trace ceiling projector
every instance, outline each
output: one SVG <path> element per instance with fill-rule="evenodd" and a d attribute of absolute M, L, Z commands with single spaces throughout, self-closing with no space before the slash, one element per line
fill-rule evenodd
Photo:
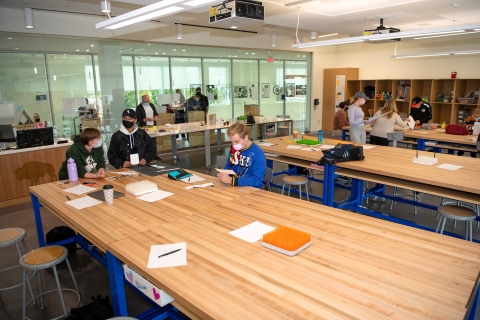
<path fill-rule="evenodd" d="M 233 26 L 237 27 L 258 22 L 259 21 L 263 21 L 265 17 L 264 7 L 261 2 L 250 0 L 232 0 L 228 1 L 225 1 L 218 5 L 212 7 L 209 11 L 209 20 L 210 24 L 213 24 L 231 27 Z"/>
<path fill-rule="evenodd" d="M 400 29 L 394 28 L 391 27 L 387 28 L 383 25 L 383 18 L 380 19 L 380 24 L 376 29 L 370 30 L 365 30 L 363 34 L 364 36 L 371 35 L 380 34 L 384 34 L 400 32 Z M 401 39 L 400 38 L 396 38 L 394 39 L 387 39 L 379 41 L 370 41 L 368 42 L 375 43 L 380 43 L 394 41 L 401 41 Z"/>

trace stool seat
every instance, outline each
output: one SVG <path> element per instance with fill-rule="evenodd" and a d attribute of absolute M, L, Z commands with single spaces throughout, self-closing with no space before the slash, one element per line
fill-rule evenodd
<path fill-rule="evenodd" d="M 26 233 L 24 229 L 18 228 L 6 228 L 8 229 L 4 229 L 0 230 L 0 247 L 10 246 L 8 245 L 14 244 L 24 239 L 26 235 Z"/>
<path fill-rule="evenodd" d="M 274 132 L 265 132 L 264 134 L 263 132 L 263 137 L 266 138 L 274 138 L 276 137 L 276 133 Z"/>
<path fill-rule="evenodd" d="M 437 208 L 440 215 L 444 215 L 448 218 L 459 220 L 473 220 L 477 217 L 476 212 L 468 208 L 454 205 L 443 205 Z"/>
<path fill-rule="evenodd" d="M 48 246 L 37 249 L 31 251 L 23 256 L 20 261 L 20 265 L 26 269 L 33 270 L 39 270 L 51 267 L 60 263 L 64 261 L 68 255 L 68 251 L 64 247 L 60 246 Z"/>
<path fill-rule="evenodd" d="M 308 180 L 306 177 L 300 176 L 287 176 L 282 178 L 282 181 L 286 182 L 288 184 L 295 185 L 299 185 L 304 184 L 308 182 Z"/>

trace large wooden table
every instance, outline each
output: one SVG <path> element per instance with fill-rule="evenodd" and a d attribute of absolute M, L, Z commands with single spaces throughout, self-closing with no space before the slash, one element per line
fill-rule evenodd
<path fill-rule="evenodd" d="M 154 178 L 134 176 L 113 181 L 98 180 L 96 187 L 100 188 L 106 183 L 114 185 L 116 190 L 122 191 L 126 183 L 141 179 L 148 179 L 156 182 L 161 190 L 175 192 L 173 196 L 154 203 L 143 202 L 128 194 L 124 197 L 115 199 L 112 205 L 102 204 L 79 211 L 65 204 L 65 194 L 58 191 L 69 186 L 56 186 L 52 183 L 30 187 L 33 202 L 38 201 L 100 248 L 106 251 L 113 303 L 117 315 L 127 315 L 121 268 L 123 262 L 176 299 L 173 304 L 192 318 L 215 319 L 461 319 L 466 312 L 465 306 L 480 268 L 480 248 L 477 244 L 360 215 L 248 187 L 224 187 L 216 178 L 206 177 L 216 183 L 212 188 L 186 190 L 184 182 L 173 182 L 163 175 Z M 252 244 L 233 237 L 227 233 L 257 220 L 272 226 L 286 225 L 311 233 L 313 238 L 313 245 L 295 257 L 289 257 L 262 247 L 259 242 Z M 187 266 L 151 270 L 146 267 L 151 245 L 187 242 Z"/>

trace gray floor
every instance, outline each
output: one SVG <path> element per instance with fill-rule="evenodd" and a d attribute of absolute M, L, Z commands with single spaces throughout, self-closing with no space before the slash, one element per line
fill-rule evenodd
<path fill-rule="evenodd" d="M 81 292 L 86 302 L 90 301 L 90 297 L 99 294 L 103 296 L 109 295 L 109 284 L 106 269 L 95 260 L 83 251 L 79 251 L 69 257 Z M 0 228 L 17 227 L 24 228 L 27 232 L 26 242 L 29 250 L 37 248 L 36 231 L 30 202 L 6 208 L 0 209 Z M 419 208 L 419 213 L 415 215 L 412 207 L 398 202 L 390 212 L 390 200 L 383 202 L 370 199 L 368 205 L 365 201 L 364 206 L 379 212 L 415 222 L 422 225 L 435 228 L 437 221 L 435 211 Z M 22 291 L 21 287 L 5 291 L 0 291 L 0 319 L 5 320 L 9 319 L 16 320 L 21 318 Z M 58 294 L 52 293 L 47 296 L 45 311 L 31 304 L 27 309 L 27 316 L 34 319 L 46 319 L 62 315 L 61 306 L 58 299 Z M 204 173 L 215 175 L 215 170 L 208 170 L 205 166 L 205 155 L 203 150 L 190 150 L 181 153 L 177 165 Z M 127 295 L 129 314 L 134 316 L 148 309 L 150 305 L 127 287 Z M 18 255 L 14 246 L 0 248 L 0 269 L 16 264 L 18 260 Z M 0 274 L 0 287 L 10 286 L 21 281 L 21 272 L 18 268 Z M 42 217 L 45 232 L 56 226 L 65 225 L 60 220 L 46 210 L 42 208 Z M 55 283 L 52 271 L 43 271 L 42 276 L 44 291 L 54 289 Z M 59 274 L 62 285 L 71 288 L 72 284 L 65 264 L 59 266 Z M 459 223 L 454 229 L 453 224 L 450 220 L 446 226 L 446 231 L 463 235 L 465 231 L 465 224 Z M 436 205 L 440 204 L 440 198 L 424 194 L 420 194 L 421 202 Z M 66 294 L 67 308 L 73 308 L 76 302 L 76 297 L 72 294 Z M 322 195 L 322 185 L 314 182 L 311 194 Z M 216 148 L 212 148 L 212 160 L 215 165 L 217 154 L 227 154 L 229 148 L 224 148 L 223 152 L 218 152 Z M 335 200 L 341 200 L 345 198 L 345 191 L 341 189 L 336 189 Z M 475 222 L 473 233 L 475 239 L 480 240 L 480 229 Z M 174 164 L 171 155 L 161 155 L 162 159 L 167 163 Z M 34 293 L 38 293 L 38 287 L 36 277 L 32 282 Z M 275 165 L 275 171 L 286 169 L 286 165 Z M 274 182 L 281 185 L 281 176 L 275 176 Z M 388 187 L 386 192 L 392 194 L 392 188 Z M 273 192 L 281 192 L 277 188 Z M 320 174 L 318 178 L 323 178 Z"/>

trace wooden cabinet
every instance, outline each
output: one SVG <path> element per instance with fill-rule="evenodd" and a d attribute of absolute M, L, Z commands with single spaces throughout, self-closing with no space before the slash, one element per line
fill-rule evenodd
<path fill-rule="evenodd" d="M 422 97 L 432 108 L 432 120 L 429 122 L 440 123 L 463 123 L 462 119 L 467 118 L 464 116 L 459 118 L 459 114 L 464 115 L 471 114 L 472 110 L 480 106 L 478 99 L 478 93 L 480 89 L 480 79 L 378 79 L 374 80 L 368 79 L 363 80 L 347 80 L 346 89 L 346 97 L 351 97 L 358 91 L 365 92 L 365 87 L 374 85 L 376 93 L 383 92 L 390 92 L 395 100 L 399 113 L 407 113 L 410 111 L 411 99 L 416 96 Z M 375 94 L 374 99 L 369 99 L 362 108 L 366 116 L 369 114 L 368 110 L 375 112 L 384 106 L 385 100 L 379 99 Z M 407 92 L 400 92 L 400 97 L 406 97 L 406 99 L 396 99 L 399 95 L 399 89 Z M 404 85 L 403 89 L 400 85 Z M 468 99 L 464 99 L 468 95 Z"/>

